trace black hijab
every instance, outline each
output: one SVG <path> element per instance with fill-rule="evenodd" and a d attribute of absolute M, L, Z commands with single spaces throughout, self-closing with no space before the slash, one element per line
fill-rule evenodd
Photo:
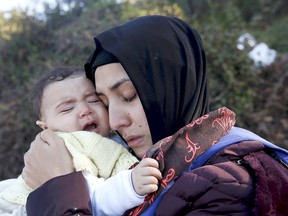
<path fill-rule="evenodd" d="M 85 65 L 86 76 L 94 82 L 94 75 L 96 67 L 100 65 L 97 62 L 97 58 L 103 54 L 102 52 L 112 54 L 113 62 L 118 61 L 121 63 L 136 88 L 146 114 L 153 142 L 154 143 L 163 138 L 171 135 L 190 122 L 207 113 L 208 113 L 208 93 L 205 54 L 200 37 L 197 32 L 186 23 L 179 19 L 174 17 L 156 16 L 146 16 L 137 18 L 117 27 L 105 31 L 94 38 L 96 47 Z"/>

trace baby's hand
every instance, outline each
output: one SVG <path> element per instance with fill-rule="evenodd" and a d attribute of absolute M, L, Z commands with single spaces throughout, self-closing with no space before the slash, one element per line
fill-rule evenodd
<path fill-rule="evenodd" d="M 140 161 L 140 163 L 133 169 L 132 174 L 132 181 L 134 189 L 137 194 L 141 196 L 154 192 L 158 189 L 158 180 L 162 180 L 162 175 L 158 168 L 158 163 L 155 159 L 149 158 L 145 158 Z"/>

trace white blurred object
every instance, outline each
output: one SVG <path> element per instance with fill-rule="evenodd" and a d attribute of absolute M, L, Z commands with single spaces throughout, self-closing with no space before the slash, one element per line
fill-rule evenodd
<path fill-rule="evenodd" d="M 254 66 L 259 67 L 264 67 L 269 65 L 273 63 L 276 58 L 277 54 L 275 50 L 269 48 L 267 44 L 263 43 L 257 43 L 256 39 L 249 33 L 246 33 L 242 35 L 237 39 L 237 48 L 240 50 L 246 51 L 248 53 L 248 57 L 254 61 Z"/>
<path fill-rule="evenodd" d="M 237 39 L 237 48 L 241 50 L 245 50 L 249 51 L 256 45 L 256 41 L 254 37 L 249 33 L 246 33 L 242 35 Z"/>
<path fill-rule="evenodd" d="M 273 63 L 276 58 L 277 54 L 275 50 L 271 49 L 264 43 L 259 43 L 248 53 L 248 57 L 254 61 L 254 65 L 257 67 L 260 67 L 267 66 Z"/>

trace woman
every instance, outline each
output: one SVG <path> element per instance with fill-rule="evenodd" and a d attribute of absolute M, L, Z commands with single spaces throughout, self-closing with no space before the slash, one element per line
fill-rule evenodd
<path fill-rule="evenodd" d="M 199 36 L 196 31 L 184 22 L 176 18 L 157 16 L 147 16 L 138 18 L 120 26 L 110 29 L 95 37 L 96 47 L 85 66 L 86 74 L 88 78 L 95 82 L 96 92 L 108 108 L 110 127 L 121 135 L 138 158 L 149 156 L 158 159 L 163 178 L 160 184 L 160 189 L 146 198 L 144 204 L 126 213 L 132 215 L 188 215 L 211 214 L 225 215 L 229 214 L 244 215 L 268 211 L 258 206 L 264 199 L 258 195 L 259 190 L 257 186 L 258 178 L 254 178 L 254 172 L 247 163 L 255 158 L 252 153 L 268 161 L 270 157 L 261 150 L 271 149 L 287 161 L 287 151 L 280 149 L 261 138 L 243 129 L 233 128 L 235 116 L 233 112 L 225 108 L 208 113 L 208 97 L 205 53 Z M 88 201 L 85 183 L 81 174 L 75 173 L 54 179 L 38 189 L 29 196 L 27 208 L 33 214 L 33 207 L 38 199 L 42 196 L 57 196 L 53 193 L 48 191 L 48 187 L 58 189 L 64 186 L 66 195 L 61 201 L 61 213 L 74 207 L 75 212 L 84 215 L 89 215 L 89 206 L 84 202 L 67 199 L 73 194 L 84 198 Z M 283 200 L 287 201 L 287 197 L 284 193 L 280 200 L 269 200 L 267 208 L 273 212 L 283 213 Z M 287 170 L 279 163 L 271 159 L 261 170 L 265 168 L 277 167 L 277 174 L 283 178 L 287 177 Z M 46 203 L 40 208 L 47 209 L 54 204 Z M 73 185 L 68 190 L 64 183 L 68 181 Z M 72 188 L 77 183 L 83 186 L 76 188 Z M 287 184 L 276 190 L 283 189 Z M 273 199 L 278 194 L 272 194 Z"/>

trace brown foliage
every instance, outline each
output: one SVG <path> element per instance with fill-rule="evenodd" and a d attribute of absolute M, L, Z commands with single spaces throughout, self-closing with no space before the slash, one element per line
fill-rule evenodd
<path fill-rule="evenodd" d="M 255 94 L 258 98 L 255 98 L 254 109 L 252 113 L 250 113 L 250 118 L 246 120 L 247 126 L 255 131 L 260 135 L 280 146 L 288 149 L 288 57 L 287 55 L 278 59 L 277 62 L 266 68 L 264 68 L 259 76 L 258 83 Z"/>

